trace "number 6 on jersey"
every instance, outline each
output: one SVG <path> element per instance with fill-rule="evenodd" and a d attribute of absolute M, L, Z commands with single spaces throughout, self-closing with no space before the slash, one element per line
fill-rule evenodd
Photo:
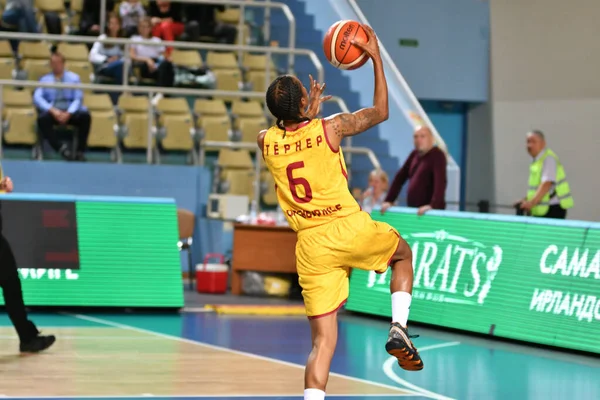
<path fill-rule="evenodd" d="M 296 202 L 301 204 L 310 202 L 312 199 L 312 190 L 310 186 L 308 181 L 304 178 L 300 177 L 294 178 L 293 174 L 294 170 L 304 168 L 304 161 L 299 161 L 289 164 L 286 168 L 286 172 L 289 183 L 289 187 L 293 198 Z M 304 197 L 300 197 L 297 190 L 297 186 L 302 186 L 304 190 Z"/>

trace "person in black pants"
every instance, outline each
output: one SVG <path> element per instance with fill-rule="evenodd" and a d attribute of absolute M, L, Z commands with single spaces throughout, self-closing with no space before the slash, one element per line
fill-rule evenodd
<path fill-rule="evenodd" d="M 50 347 L 56 340 L 54 335 L 45 336 L 41 335 L 34 323 L 28 319 L 23 297 L 22 289 L 20 279 L 18 273 L 16 261 L 9 243 L 2 234 L 1 213 L 0 214 L 0 287 L 2 290 L 7 313 L 16 330 L 20 340 L 20 351 L 26 353 L 33 353 L 42 351 Z M 2 178 L 0 167 L 0 192 L 10 193 L 13 189 L 13 183 L 9 177 Z"/>

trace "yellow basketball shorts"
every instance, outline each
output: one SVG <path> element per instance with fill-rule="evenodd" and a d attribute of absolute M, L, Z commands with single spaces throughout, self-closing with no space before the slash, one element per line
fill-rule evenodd
<path fill-rule="evenodd" d="M 349 293 L 349 277 L 350 267 L 370 271 L 385 272 L 399 244 L 399 234 L 390 224 L 373 221 L 368 213 L 361 211 L 319 226 L 298 232 L 296 252 L 297 271 L 308 318 L 318 318 L 335 312 L 346 303 Z"/>

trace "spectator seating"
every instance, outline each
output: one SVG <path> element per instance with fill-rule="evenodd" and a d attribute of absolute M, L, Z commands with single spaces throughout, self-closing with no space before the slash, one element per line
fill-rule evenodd
<path fill-rule="evenodd" d="M 13 79 L 13 71 L 15 68 L 15 64 L 12 50 L 8 41 L 0 41 L 0 79 Z"/>
<path fill-rule="evenodd" d="M 127 94 L 123 94 L 119 98 L 117 109 L 120 132 L 123 137 L 122 144 L 125 149 L 134 150 L 140 150 L 147 149 L 148 145 L 148 133 L 149 129 L 154 133 L 156 129 L 153 117 L 149 112 L 150 103 L 146 96 L 135 96 Z M 156 141 L 153 137 L 152 142 L 152 150 L 156 151 Z"/>
<path fill-rule="evenodd" d="M 195 143 L 196 133 L 193 117 L 186 99 L 182 98 L 161 98 L 156 107 L 157 130 L 161 145 L 164 150 L 171 151 L 179 151 L 186 152 L 196 161 Z"/>
<path fill-rule="evenodd" d="M 41 42 L 29 42 L 21 41 L 19 44 L 18 51 L 20 58 L 20 69 L 23 74 L 23 79 L 37 81 L 44 75 L 50 72 L 49 58 L 50 54 L 50 50 L 48 44 Z"/>
<path fill-rule="evenodd" d="M 121 95 L 116 108 L 112 105 L 107 94 L 84 91 L 84 103 L 90 111 L 92 121 L 88 143 L 89 147 L 95 149 L 105 149 L 111 153 L 113 161 L 121 161 L 121 148 L 125 151 L 146 150 L 148 128 L 155 134 L 153 152 L 158 156 L 157 141 L 164 152 L 188 152 L 192 156 L 197 156 L 196 139 L 200 138 L 200 145 L 204 141 L 241 141 L 255 143 L 257 133 L 268 126 L 271 118 L 265 113 L 262 101 L 243 101 L 240 97 L 230 96 L 213 99 L 196 99 L 191 111 L 186 99 L 163 97 L 152 109 L 146 96 Z M 172 59 L 174 65 L 191 69 L 206 67 L 211 69 L 217 80 L 216 90 L 265 90 L 265 67 L 270 61 L 272 79 L 277 75 L 277 69 L 272 59 L 263 54 L 239 53 L 231 51 L 201 51 L 174 49 Z M 65 57 L 67 69 L 77 73 L 83 83 L 95 82 L 93 67 L 89 60 L 89 47 L 82 43 L 51 43 L 47 41 L 20 41 L 16 57 L 7 40 L 0 40 L 0 79 L 13 79 L 38 80 L 50 71 L 49 59 L 51 46 L 55 45 Z M 2 114 L 2 122 L 5 127 L 3 140 L 7 146 L 16 145 L 37 147 L 36 122 L 37 115 L 30 90 L 18 90 L 4 88 L 5 93 Z M 35 0 L 39 21 L 44 24 L 43 12 L 57 12 L 69 27 L 77 27 L 81 15 L 83 0 L 72 0 L 67 8 L 62 0 Z M 231 7 L 223 12 L 217 12 L 217 21 L 237 25 L 242 16 L 239 8 Z M 249 29 L 246 33 L 238 32 L 240 40 L 249 38 Z"/>
<path fill-rule="evenodd" d="M 215 180 L 218 193 L 227 193 L 237 195 L 247 195 L 252 200 L 254 193 L 254 168 L 250 152 L 246 150 L 239 150 L 223 149 L 219 151 L 217 163 L 215 170 L 216 172 Z"/>
<path fill-rule="evenodd" d="M 37 149 L 38 139 L 36 131 L 36 123 L 37 115 L 32 103 L 32 92 L 29 90 L 15 90 L 11 88 L 4 87 L 2 95 L 3 102 L 2 113 L 2 118 L 4 138 L 5 143 L 9 145 L 27 145 Z"/>
<path fill-rule="evenodd" d="M 94 94 L 88 93 L 84 95 L 83 102 L 90 112 L 91 118 L 91 126 L 88 141 L 88 146 L 92 148 L 110 149 L 113 161 L 121 162 L 121 155 L 117 137 L 118 129 L 118 125 L 117 116 L 110 98 L 108 94 Z"/>

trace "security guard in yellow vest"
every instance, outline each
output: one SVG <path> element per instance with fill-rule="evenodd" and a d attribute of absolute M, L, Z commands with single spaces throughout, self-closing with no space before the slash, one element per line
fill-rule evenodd
<path fill-rule="evenodd" d="M 544 134 L 540 130 L 535 130 L 528 133 L 527 138 L 527 148 L 528 152 L 533 158 L 530 168 L 529 177 L 529 186 L 526 198 L 520 205 L 521 209 L 528 211 L 531 216 L 548 218 L 565 219 L 567 210 L 573 207 L 574 203 L 563 165 L 560 162 L 557 155 L 550 149 L 546 147 Z"/>
<path fill-rule="evenodd" d="M 20 340 L 20 352 L 25 353 L 33 353 L 42 351 L 48 348 L 56 341 L 53 335 L 45 336 L 41 335 L 34 323 L 28 319 L 23 297 L 22 289 L 15 259 L 9 243 L 2 234 L 2 216 L 0 211 L 0 287 L 2 290 L 6 310 L 10 319 L 16 330 Z M 9 193 L 13 191 L 13 185 L 12 180 L 8 177 L 4 177 L 2 173 L 2 168 L 0 165 L 0 193 Z"/>

